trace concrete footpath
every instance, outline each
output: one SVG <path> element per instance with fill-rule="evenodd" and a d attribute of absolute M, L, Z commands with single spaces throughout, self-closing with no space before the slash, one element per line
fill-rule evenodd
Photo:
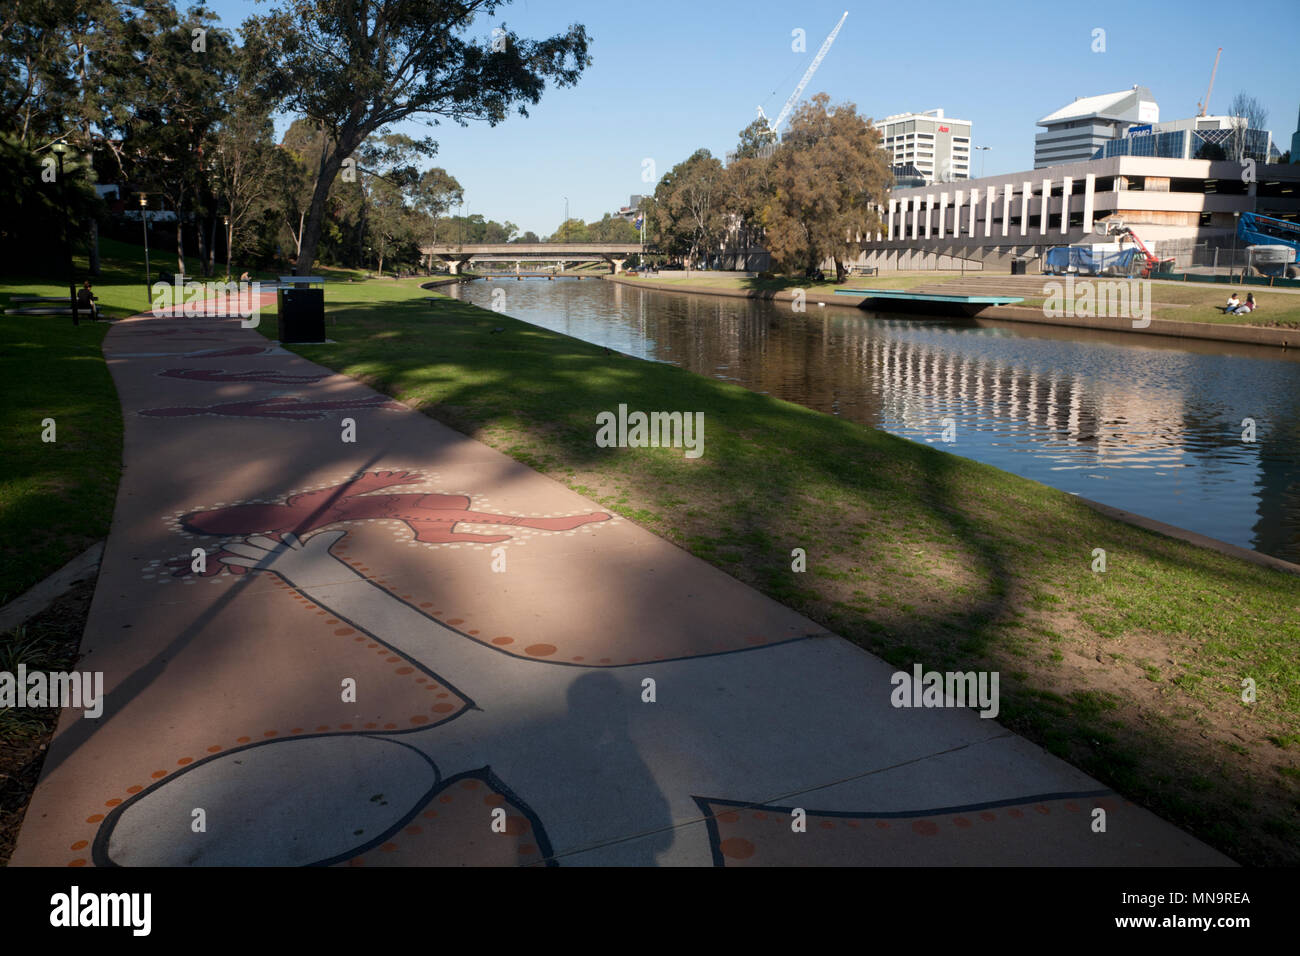
<path fill-rule="evenodd" d="M 236 320 L 140 317 L 115 324 L 104 344 L 126 417 L 124 471 L 78 669 L 104 673 L 103 716 L 65 709 L 12 859 L 12 865 L 999 865 L 1230 865 L 1230 860 L 969 708 L 892 706 L 892 667 L 659 538 L 505 456 L 353 381 L 281 349 Z"/>

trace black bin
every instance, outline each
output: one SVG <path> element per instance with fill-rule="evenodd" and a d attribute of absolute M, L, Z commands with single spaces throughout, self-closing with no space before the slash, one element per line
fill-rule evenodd
<path fill-rule="evenodd" d="M 325 341 L 323 298 L 324 278 L 314 277 L 289 276 L 280 278 L 277 298 L 278 302 L 278 338 L 281 343 L 320 343 Z"/>
<path fill-rule="evenodd" d="M 1011 262 L 1011 275 L 1027 275 L 1027 261 L 1024 259 L 1013 259 Z"/>

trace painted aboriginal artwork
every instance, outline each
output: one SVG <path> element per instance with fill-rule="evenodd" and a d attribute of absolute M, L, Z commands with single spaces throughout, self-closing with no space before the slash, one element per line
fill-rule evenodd
<path fill-rule="evenodd" d="M 506 541 L 514 529 L 571 534 L 612 521 L 606 512 L 541 518 L 474 510 L 471 495 L 392 490 L 427 481 L 414 470 L 371 471 L 281 500 L 244 502 L 186 512 L 178 521 L 185 533 L 217 539 L 208 573 L 227 570 L 255 583 L 266 576 L 353 641 L 392 662 L 446 700 L 415 726 L 295 728 L 292 736 L 242 742 L 164 774 L 99 816 L 90 856 L 96 865 L 355 865 L 364 860 L 393 861 L 404 840 L 425 841 L 407 862 L 436 865 L 447 832 L 480 832 L 487 847 L 493 811 L 528 836 L 517 863 L 746 864 L 761 847 L 805 863 L 802 847 L 831 861 L 846 852 L 888 860 L 913 851 L 910 841 L 940 837 L 988 848 L 1033 844 L 1032 829 L 1088 810 L 1103 793 L 1043 794 L 985 805 L 889 814 L 864 812 L 878 794 L 852 746 L 824 755 L 820 772 L 828 784 L 807 795 L 810 835 L 840 832 L 840 841 L 790 843 L 789 808 L 760 801 L 808 789 L 807 771 L 783 758 L 811 740 L 845 735 L 844 713 L 835 694 L 802 701 L 798 727 L 778 703 L 820 667 L 806 639 L 659 661 L 650 667 L 535 659 L 555 648 L 519 654 L 460 627 L 418 594 L 404 593 L 346 557 L 352 528 L 378 521 L 404 526 L 409 540 L 392 543 L 439 548 Z M 645 706 L 642 696 L 648 674 L 673 693 L 671 706 Z M 185 827 L 195 808 L 208 805 L 221 823 L 197 834 Z M 744 664 L 742 693 L 723 693 Z M 721 766 L 706 756 L 720 747 L 734 759 Z M 461 526 L 490 526 L 485 534 Z"/>
<path fill-rule="evenodd" d="M 205 415 L 297 421 L 321 420 L 327 417 L 327 413 L 339 411 L 380 409 L 401 410 L 405 407 L 397 402 L 378 396 L 364 398 L 309 401 L 293 396 L 280 396 L 271 398 L 228 402 L 205 406 L 179 406 L 139 410 L 138 414 L 149 417 L 170 418 Z"/>
<path fill-rule="evenodd" d="M 241 383 L 290 385 L 313 384 L 330 376 L 325 372 L 302 374 L 293 374 L 275 369 L 249 369 L 237 371 L 229 371 L 220 369 L 182 368 L 169 368 L 156 373 L 161 377 L 173 378 L 191 381 L 214 383 Z"/>

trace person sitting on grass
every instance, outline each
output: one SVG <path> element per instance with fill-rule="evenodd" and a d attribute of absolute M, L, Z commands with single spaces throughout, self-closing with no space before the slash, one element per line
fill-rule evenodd
<path fill-rule="evenodd" d="M 1240 300 L 1236 292 L 1234 290 L 1230 295 L 1225 305 L 1220 307 L 1221 311 L 1225 314 L 1232 312 L 1240 305 Z"/>
<path fill-rule="evenodd" d="M 91 292 L 92 286 L 88 279 L 83 281 L 83 287 L 77 292 L 77 305 L 79 311 L 84 311 L 89 314 L 91 320 L 98 320 L 97 311 L 94 301 L 97 297 Z"/>
<path fill-rule="evenodd" d="M 1253 297 L 1253 293 L 1248 293 L 1246 301 L 1233 310 L 1231 314 L 1248 314 L 1254 311 L 1258 307 Z"/>

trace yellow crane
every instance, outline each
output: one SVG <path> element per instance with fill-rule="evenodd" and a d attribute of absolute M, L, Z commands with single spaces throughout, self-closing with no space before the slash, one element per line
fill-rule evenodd
<path fill-rule="evenodd" d="M 1217 68 L 1222 51 L 1222 48 L 1218 48 L 1206 96 L 1204 103 L 1198 104 L 1199 108 L 1198 117 L 1202 117 L 1206 115 L 1209 106 L 1209 102 L 1217 72 Z"/>

